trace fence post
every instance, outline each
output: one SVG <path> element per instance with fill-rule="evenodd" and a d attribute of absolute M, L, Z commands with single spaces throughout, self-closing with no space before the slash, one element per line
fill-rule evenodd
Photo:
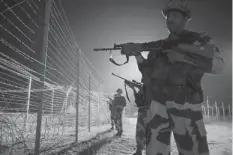
<path fill-rule="evenodd" d="M 28 130 L 27 129 L 27 125 L 28 117 L 30 102 L 30 98 L 31 88 L 32 78 L 30 75 L 29 82 L 28 90 L 27 103 L 26 113 L 25 124 L 24 123 L 25 127 L 24 129 Z"/>
<path fill-rule="evenodd" d="M 203 110 L 205 117 L 206 115 L 206 109 L 204 105 L 202 103 L 202 112 Z"/>
<path fill-rule="evenodd" d="M 91 77 L 89 74 L 89 98 L 88 111 L 88 130 L 90 133 L 91 116 Z"/>
<path fill-rule="evenodd" d="M 213 107 L 210 106 L 211 111 L 211 115 L 213 118 L 214 114 L 214 110 Z"/>
<path fill-rule="evenodd" d="M 218 119 L 218 111 L 217 102 L 215 100 L 215 104 L 216 114 L 217 121 Z"/>
<path fill-rule="evenodd" d="M 40 39 L 38 45 L 39 61 L 43 64 L 43 68 L 41 65 L 38 70 L 39 70 L 40 75 L 41 73 L 42 75 L 40 78 L 40 82 L 42 83 L 41 87 L 42 89 L 44 88 L 45 74 L 45 68 L 47 59 L 47 55 L 48 37 L 49 25 L 50 13 L 52 5 L 53 0 L 48 0 L 44 1 L 41 1 L 42 4 L 45 3 L 42 8 L 41 15 L 42 20 L 40 24 L 41 24 L 42 28 L 41 29 L 41 33 L 38 33 L 39 37 L 38 38 Z M 40 153 L 40 146 L 41 140 L 40 142 L 41 134 L 41 129 L 42 113 L 43 105 L 44 91 L 41 91 L 39 95 L 39 99 L 40 101 L 38 105 L 37 118 L 36 136 L 35 141 L 35 150 L 34 154 L 36 155 L 39 155 Z"/>
<path fill-rule="evenodd" d="M 222 101 L 222 105 L 223 115 L 223 120 L 225 120 L 225 108 L 223 103 Z"/>
<path fill-rule="evenodd" d="M 231 110 L 230 104 L 228 104 L 229 112 L 229 117 L 230 119 L 232 115 Z"/>
<path fill-rule="evenodd" d="M 53 114 L 53 107 L 54 95 L 54 88 L 52 91 L 52 95 L 51 108 L 51 114 Z"/>
<path fill-rule="evenodd" d="M 97 106 L 98 110 L 97 112 L 98 116 L 98 123 L 97 124 L 99 127 L 100 123 L 100 97 L 101 93 L 99 91 L 98 100 L 98 108 Z"/>
<path fill-rule="evenodd" d="M 207 97 L 207 113 L 209 119 L 209 106 L 208 95 Z"/>
<path fill-rule="evenodd" d="M 80 70 L 79 65 L 80 67 L 80 57 L 79 50 L 77 50 L 78 54 L 77 67 L 77 77 L 76 81 L 77 79 L 76 84 L 76 128 L 75 141 L 77 144 L 78 140 L 78 133 L 79 119 L 79 88 L 80 82 L 79 78 Z"/>

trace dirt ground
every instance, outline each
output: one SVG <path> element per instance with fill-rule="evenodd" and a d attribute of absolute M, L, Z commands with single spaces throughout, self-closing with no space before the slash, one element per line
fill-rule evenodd
<path fill-rule="evenodd" d="M 206 124 L 206 127 L 208 135 L 208 142 L 210 150 L 210 154 L 213 155 L 231 155 L 232 153 L 232 125 L 231 123 L 223 122 L 214 122 Z M 98 150 L 92 150 L 94 155 L 132 155 L 133 152 L 134 154 L 135 148 L 135 126 L 136 120 L 131 120 L 125 124 L 124 125 L 124 133 L 122 137 L 123 138 L 117 138 L 115 139 L 103 146 Z M 172 135 L 172 146 L 171 144 L 172 155 L 178 155 L 177 148 Z M 145 154 L 145 150 L 143 153 Z"/>

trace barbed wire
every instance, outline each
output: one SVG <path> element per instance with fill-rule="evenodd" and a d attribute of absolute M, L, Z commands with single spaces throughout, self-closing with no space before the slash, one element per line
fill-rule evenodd
<path fill-rule="evenodd" d="M 37 36 L 40 28 L 40 12 L 43 1 L 39 0 L 15 0 L 11 1 L 5 0 L 1 0 L 0 15 L 0 29 L 1 33 L 0 40 L 0 113 L 0 121 L 4 120 L 4 125 L 0 124 L 0 135 L 1 147 L 6 145 L 6 152 L 14 151 L 18 154 L 25 154 L 32 153 L 34 148 L 36 124 L 36 114 L 39 104 L 44 103 L 43 110 L 41 136 L 41 151 L 51 149 L 53 146 L 58 145 L 66 138 L 70 138 L 71 135 L 75 135 L 76 111 L 75 107 L 76 103 L 77 87 L 77 81 L 79 80 L 79 133 L 87 132 L 88 126 L 88 122 L 91 126 L 95 126 L 99 123 L 108 123 L 109 119 L 109 113 L 106 100 L 99 91 L 99 87 L 103 80 L 96 68 L 91 63 L 80 49 L 76 41 L 67 19 L 65 13 L 59 0 L 53 0 L 50 16 L 47 51 L 46 56 L 46 63 L 42 63 L 39 57 L 40 52 L 37 48 Z M 44 73 L 38 72 L 41 67 L 46 68 Z M 105 114 L 102 120 L 98 120 L 101 113 Z M 45 76 L 45 81 L 41 81 L 40 76 Z M 39 94 L 43 91 L 43 98 L 39 98 Z M 89 117 L 88 110 L 92 111 Z M 44 88 L 40 87 L 44 82 Z M 9 131 L 14 132 L 11 136 Z M 18 148 L 22 143 L 23 147 Z"/>

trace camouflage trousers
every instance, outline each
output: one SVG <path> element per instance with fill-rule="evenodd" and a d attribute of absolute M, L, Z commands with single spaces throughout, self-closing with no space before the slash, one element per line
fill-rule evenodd
<path fill-rule="evenodd" d="M 111 126 L 114 127 L 114 117 L 115 116 L 111 115 Z"/>
<path fill-rule="evenodd" d="M 144 149 L 146 142 L 146 116 L 148 108 L 139 108 L 138 110 L 138 114 L 136 128 L 136 139 L 137 149 L 142 150 Z"/>
<path fill-rule="evenodd" d="M 180 155 L 209 155 L 209 151 L 207 142 L 206 131 L 203 120 L 202 110 L 200 104 L 195 105 L 186 102 L 186 103 L 182 105 L 176 103 L 172 101 L 167 102 L 163 104 L 152 100 L 149 110 L 147 112 L 147 116 L 146 121 L 147 125 L 146 134 L 147 138 L 146 143 L 146 155 L 170 155 L 170 143 L 171 131 L 173 132 L 174 138 L 176 142 L 177 148 Z"/>
<path fill-rule="evenodd" d="M 118 131 L 124 130 L 122 128 L 122 117 L 123 109 L 119 108 L 116 108 L 115 114 L 114 117 L 114 121 L 117 132 Z"/>

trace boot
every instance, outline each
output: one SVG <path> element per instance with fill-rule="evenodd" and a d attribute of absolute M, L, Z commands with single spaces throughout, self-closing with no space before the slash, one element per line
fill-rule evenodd
<path fill-rule="evenodd" d="M 137 148 L 136 152 L 132 155 L 142 155 L 142 150 L 138 148 Z"/>
<path fill-rule="evenodd" d="M 121 136 L 123 132 L 123 130 L 119 130 L 116 135 L 117 136 L 121 137 Z"/>

